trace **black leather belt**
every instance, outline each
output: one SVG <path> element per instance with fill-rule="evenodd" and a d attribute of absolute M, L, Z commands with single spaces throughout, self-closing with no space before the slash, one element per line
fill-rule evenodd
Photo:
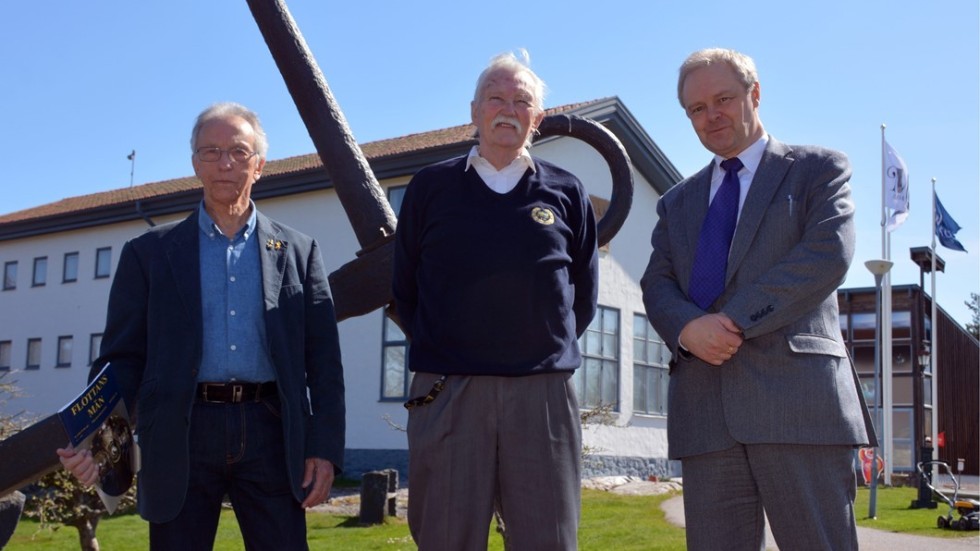
<path fill-rule="evenodd" d="M 258 401 L 263 398 L 275 395 L 277 391 L 276 382 L 256 383 L 229 383 L 198 383 L 197 388 L 197 397 L 199 402 L 214 403 L 234 403 Z"/>

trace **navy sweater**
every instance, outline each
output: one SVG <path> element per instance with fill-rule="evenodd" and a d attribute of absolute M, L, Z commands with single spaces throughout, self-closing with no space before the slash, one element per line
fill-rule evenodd
<path fill-rule="evenodd" d="M 464 172 L 466 156 L 426 167 L 413 177 L 403 198 L 395 241 L 393 291 L 396 310 L 411 341 L 408 366 L 413 371 L 446 374 L 513 376 L 575 370 L 582 362 L 576 338 L 585 331 L 595 312 L 597 296 L 597 257 L 595 218 L 587 193 L 575 176 L 554 165 L 535 158 L 537 172 L 527 171 L 514 189 L 504 195 L 491 191 L 473 169 Z"/>

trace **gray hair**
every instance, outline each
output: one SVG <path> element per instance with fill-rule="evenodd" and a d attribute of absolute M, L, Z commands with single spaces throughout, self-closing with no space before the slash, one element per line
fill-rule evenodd
<path fill-rule="evenodd" d="M 758 82 L 758 75 L 754 61 L 748 56 L 734 50 L 718 48 L 709 48 L 697 51 L 688 56 L 680 67 L 677 88 L 677 95 L 682 107 L 686 108 L 683 102 L 682 93 L 684 82 L 688 75 L 697 69 L 709 66 L 715 63 L 727 63 L 748 91 Z"/>
<path fill-rule="evenodd" d="M 489 75 L 499 69 L 508 69 L 517 74 L 523 73 L 529 78 L 534 99 L 534 107 L 539 111 L 543 111 L 544 98 L 546 91 L 546 84 L 530 68 L 530 56 L 526 49 L 519 49 L 520 59 L 511 52 L 500 54 L 493 57 L 488 65 L 481 73 L 477 81 L 473 102 L 478 103 L 480 99 L 480 94 L 486 85 L 486 81 Z"/>
<path fill-rule="evenodd" d="M 255 134 L 255 148 L 259 158 L 265 159 L 268 149 L 268 143 L 266 135 L 257 114 L 242 105 L 232 102 L 224 102 L 211 105 L 199 114 L 193 128 L 190 142 L 192 153 L 197 151 L 198 133 L 203 125 L 211 120 L 229 117 L 240 117 L 250 124 Z"/>

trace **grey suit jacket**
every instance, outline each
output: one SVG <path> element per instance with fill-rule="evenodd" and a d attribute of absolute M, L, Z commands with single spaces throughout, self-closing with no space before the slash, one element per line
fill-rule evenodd
<path fill-rule="evenodd" d="M 127 243 L 122 250 L 112 286 L 100 358 L 93 364 L 92 375 L 109 361 L 119 377 L 124 399 L 136 417 L 136 431 L 142 455 L 142 467 L 138 477 L 140 514 L 151 522 L 166 522 L 176 517 L 182 506 L 188 483 L 188 430 L 202 352 L 202 300 L 200 283 L 198 210 L 182 222 L 155 227 Z M 257 213 L 257 238 L 260 251 L 268 349 L 277 375 L 289 478 L 297 501 L 305 495 L 301 488 L 305 458 L 318 457 L 331 461 L 338 470 L 342 468 L 345 439 L 344 381 L 333 303 L 321 255 L 315 240 Z"/>
<path fill-rule="evenodd" d="M 850 165 L 843 153 L 810 146 L 788 146 L 770 138 L 742 208 L 730 252 L 725 291 L 709 309 L 727 314 L 743 331 L 744 344 L 732 359 L 718 368 L 677 350 L 678 336 L 688 322 L 706 313 L 688 298 L 688 285 L 702 221 L 707 213 L 712 164 L 668 191 L 656 205 L 659 218 L 652 236 L 653 253 L 641 282 L 645 307 L 652 325 L 673 350 L 669 385 L 668 424 L 669 456 L 676 458 L 726 449 L 737 443 L 777 443 L 864 445 L 876 439 L 854 369 L 841 336 L 836 290 L 844 279 L 854 252 L 854 207 L 849 192 Z"/>

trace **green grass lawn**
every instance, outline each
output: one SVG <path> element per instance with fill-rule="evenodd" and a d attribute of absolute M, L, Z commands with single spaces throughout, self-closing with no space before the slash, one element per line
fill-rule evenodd
<path fill-rule="evenodd" d="M 684 551 L 684 531 L 667 523 L 659 504 L 672 495 L 648 496 L 627 496 L 592 490 L 584 490 L 579 542 L 580 550 L 655 551 Z M 308 539 L 312 549 L 328 548 L 333 549 L 407 551 L 415 549 L 404 520 L 390 519 L 384 526 L 360 527 L 355 518 L 315 513 L 308 513 Z M 869 489 L 859 488 L 855 508 L 859 526 L 927 536 L 946 537 L 976 536 L 977 532 L 963 532 L 936 529 L 936 517 L 947 512 L 945 504 L 934 510 L 907 508 L 916 495 L 914 488 L 879 488 L 877 492 L 877 520 L 867 519 Z M 40 530 L 38 523 L 23 519 L 5 550 L 12 551 L 62 551 L 79 548 L 76 529 L 63 527 L 56 531 Z M 148 525 L 134 514 L 102 520 L 97 531 L 101 548 L 106 551 L 144 549 L 148 546 Z M 243 550 L 237 524 L 233 512 L 225 511 L 222 515 L 215 547 L 218 551 Z M 503 551 L 501 538 L 491 531 L 489 535 L 489 550 Z"/>
<path fill-rule="evenodd" d="M 859 526 L 894 532 L 936 537 L 966 537 L 979 535 L 976 531 L 961 531 L 937 528 L 937 516 L 945 516 L 950 509 L 945 503 L 939 503 L 937 509 L 909 509 L 911 502 L 917 499 L 917 489 L 908 487 L 879 487 L 876 492 L 876 519 L 868 519 L 870 492 L 869 488 L 859 488 L 855 504 L 855 514 Z M 954 518 L 958 520 L 959 516 L 954 510 Z M 941 544 L 937 544 L 937 548 L 941 548 Z"/>
<path fill-rule="evenodd" d="M 684 534 L 682 529 L 667 524 L 659 504 L 670 496 L 623 496 L 595 490 L 584 490 L 579 548 L 584 551 L 616 549 L 620 551 L 684 550 Z M 360 527 L 355 518 L 315 513 L 308 513 L 308 539 L 311 549 L 331 549 L 407 551 L 416 549 L 404 519 L 390 519 L 384 526 Z M 79 548 L 75 528 L 63 527 L 55 531 L 41 530 L 38 523 L 22 519 L 5 551 L 62 551 Z M 146 549 L 148 539 L 148 525 L 135 514 L 105 519 L 98 525 L 97 536 L 103 551 Z M 237 522 L 232 511 L 223 511 L 215 546 L 216 551 L 243 550 Z M 489 535 L 489 550 L 503 551 L 501 536 L 491 531 Z"/>

